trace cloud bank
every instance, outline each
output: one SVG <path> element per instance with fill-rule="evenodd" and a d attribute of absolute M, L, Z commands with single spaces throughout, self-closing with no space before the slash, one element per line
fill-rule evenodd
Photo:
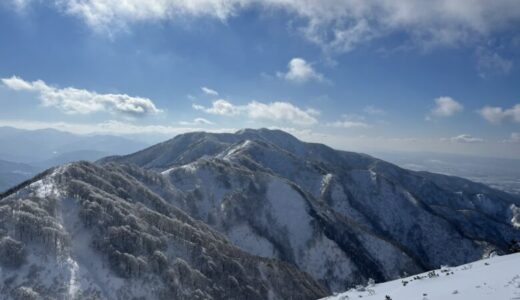
<path fill-rule="evenodd" d="M 37 93 L 42 105 L 48 107 L 54 107 L 68 114 L 88 114 L 98 112 L 106 112 L 119 113 L 134 116 L 143 116 L 158 113 L 162 111 L 156 107 L 152 100 L 146 98 L 134 97 L 124 94 L 99 94 L 95 92 L 71 87 L 63 88 L 62 89 L 47 85 L 44 81 L 40 80 L 29 82 L 15 76 L 2 79 L 2 83 L 7 87 L 16 91 L 29 91 Z"/>

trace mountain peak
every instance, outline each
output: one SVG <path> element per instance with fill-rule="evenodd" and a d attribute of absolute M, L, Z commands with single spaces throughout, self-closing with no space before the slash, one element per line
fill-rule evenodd
<path fill-rule="evenodd" d="M 265 137 L 287 137 L 292 139 L 296 139 L 295 137 L 287 132 L 280 129 L 260 128 L 256 129 L 252 128 L 245 128 L 235 132 L 236 135 L 255 135 Z"/>
<path fill-rule="evenodd" d="M 235 133 L 211 133 L 199 131 L 182 134 L 166 141 L 130 155 L 110 157 L 100 160 L 101 163 L 112 162 L 128 163 L 159 170 L 165 170 L 176 165 L 189 163 L 206 155 L 214 156 L 235 144 L 248 140 L 254 141 L 255 140 L 266 142 L 277 146 L 289 152 L 302 153 L 305 144 L 295 137 L 281 130 L 277 130 L 262 128 L 260 129 L 244 129 L 240 130 Z"/>

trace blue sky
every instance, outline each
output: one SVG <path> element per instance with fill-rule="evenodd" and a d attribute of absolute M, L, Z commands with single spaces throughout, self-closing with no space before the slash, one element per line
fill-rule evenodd
<path fill-rule="evenodd" d="M 28 128 L 50 127 L 80 133 L 140 134 L 163 138 L 191 130 L 230 131 L 246 127 L 265 127 L 282 128 L 306 140 L 323 142 L 342 149 L 361 151 L 433 151 L 520 158 L 520 4 L 513 0 L 418 1 L 414 0 L 391 1 L 229 0 L 182 1 L 178 0 L 128 0 L 126 6 L 115 0 L 7 0 L 0 3 L 0 105 L 0 125 Z"/>

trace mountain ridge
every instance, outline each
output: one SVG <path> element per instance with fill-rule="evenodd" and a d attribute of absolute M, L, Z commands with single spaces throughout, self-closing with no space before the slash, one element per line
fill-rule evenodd
<path fill-rule="evenodd" d="M 284 132 L 264 129 L 256 130 L 246 129 L 233 134 L 211 134 L 198 132 L 181 136 L 133 154 L 99 161 L 103 163 L 110 161 L 133 164 L 169 175 L 177 173 L 171 181 L 183 186 L 181 178 L 190 176 L 186 169 L 204 169 L 202 162 L 216 164 L 215 168 L 205 173 L 217 173 L 221 161 L 228 161 L 231 165 L 243 167 L 254 172 L 264 172 L 289 181 L 315 198 L 310 203 L 336 202 L 332 210 L 337 214 L 327 216 L 335 224 L 343 224 L 343 233 L 348 224 L 354 224 L 394 246 L 394 251 L 407 253 L 403 258 L 413 261 L 411 269 L 430 269 L 442 263 L 442 259 L 437 258 L 431 261 L 424 247 L 439 247 L 432 237 L 424 236 L 428 229 L 423 220 L 417 218 L 417 213 L 423 218 L 430 219 L 439 226 L 436 230 L 451 232 L 453 249 L 465 244 L 468 257 L 454 252 L 455 260 L 444 250 L 434 250 L 446 253 L 445 259 L 454 263 L 477 259 L 488 251 L 487 247 L 505 249 L 509 239 L 518 234 L 517 229 L 511 229 L 512 205 L 518 206 L 520 202 L 518 197 L 488 188 L 483 185 L 460 179 L 455 180 L 439 175 L 409 171 L 365 154 L 335 150 L 322 144 L 304 143 Z M 395 199 L 400 201 L 393 213 L 398 217 L 402 208 L 407 207 L 407 217 L 417 222 L 405 224 L 394 216 L 391 221 L 383 204 L 393 204 Z M 191 149 L 199 143 L 214 145 L 192 156 L 185 155 L 186 149 Z M 486 194 L 492 194 L 494 199 L 504 203 L 495 207 L 486 207 L 481 202 L 495 201 L 486 198 Z M 413 228 L 426 242 L 407 237 L 405 231 Z M 345 245 L 340 246 L 342 238 L 338 238 L 333 242 L 344 252 L 356 252 Z M 173 149 L 167 156 L 174 159 L 156 160 L 154 153 L 164 153 Z M 347 284 L 348 280 L 338 284 L 335 276 L 323 275 L 337 286 Z M 493 224 L 491 229 L 477 225 L 483 216 L 488 219 L 483 223 Z M 209 193 L 201 198 L 222 198 Z M 389 194 L 376 196 L 371 192 L 382 188 L 378 193 Z M 377 277 L 377 273 L 359 276 L 368 280 L 367 276 Z M 492 230 L 499 236 L 505 231 L 505 236 L 495 238 Z M 391 230 L 398 223 L 403 229 Z M 314 213 L 313 220 L 318 221 L 319 214 Z M 379 198 L 381 203 L 372 203 L 374 198 Z M 297 265 L 305 269 L 304 260 Z M 372 220 L 389 219 L 386 223 Z M 351 207 L 340 207 L 346 203 Z M 212 205 L 219 206 L 219 200 Z M 485 242 L 479 245 L 480 238 Z M 335 236 L 330 231 L 328 236 Z M 321 191 L 322 184 L 326 187 Z M 197 175 L 192 180 L 197 181 Z M 192 185 L 191 189 L 198 189 Z"/>

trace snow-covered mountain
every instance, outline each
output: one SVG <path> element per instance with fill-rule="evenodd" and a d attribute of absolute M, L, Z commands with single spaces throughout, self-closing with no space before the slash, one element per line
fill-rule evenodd
<path fill-rule="evenodd" d="M 399 278 L 403 273 L 416 274 L 445 265 L 458 265 L 479 259 L 490 252 L 505 253 L 511 240 L 520 240 L 520 198 L 461 178 L 406 170 L 367 155 L 334 150 L 324 145 L 305 143 L 282 131 L 261 129 L 240 131 L 234 134 L 188 133 L 127 156 L 108 157 L 95 163 L 74 163 L 47 172 L 0 196 L 0 257 L 14 257 L 2 263 L 0 288 L 5 294 L 30 293 L 63 297 L 74 295 L 114 299 L 127 297 L 206 299 L 317 299 L 332 291 L 342 291 L 372 279 L 380 282 Z"/>
<path fill-rule="evenodd" d="M 342 300 L 355 299 L 380 300 L 384 299 L 413 300 L 419 299 L 428 300 L 455 300 L 464 299 L 479 300 L 520 299 L 520 253 L 503 256 L 498 256 L 455 267 L 444 266 L 439 269 L 421 274 L 379 284 L 370 284 L 354 288 L 346 292 L 329 297 L 323 300 Z"/>
<path fill-rule="evenodd" d="M 326 291 L 309 276 L 286 263 L 252 255 L 231 244 L 226 238 L 203 223 L 193 219 L 157 195 L 134 177 L 126 169 L 115 165 L 99 166 L 85 162 L 66 165 L 43 173 L 24 185 L 11 190 L 0 197 L 0 299 L 291 299 L 315 299 L 326 295 Z M 158 178 L 143 171 L 138 178 L 153 180 Z M 170 185 L 163 190 L 174 196 L 177 190 Z"/>
<path fill-rule="evenodd" d="M 193 217 L 206 223 L 227 236 L 234 244 L 254 254 L 278 259 L 294 264 L 335 292 L 372 278 L 379 281 L 394 279 L 405 272 L 412 274 L 439 267 L 444 264 L 456 265 L 476 260 L 491 250 L 505 251 L 509 242 L 520 237 L 519 223 L 520 201 L 518 197 L 463 179 L 422 172 L 412 172 L 363 154 L 333 150 L 325 145 L 305 143 L 282 131 L 262 129 L 240 131 L 234 134 L 193 133 L 182 135 L 134 154 L 104 159 L 100 163 L 112 162 L 132 164 L 161 174 L 161 178 L 179 190 L 175 198 L 164 192 L 164 187 L 148 182 L 148 187 Z"/>

